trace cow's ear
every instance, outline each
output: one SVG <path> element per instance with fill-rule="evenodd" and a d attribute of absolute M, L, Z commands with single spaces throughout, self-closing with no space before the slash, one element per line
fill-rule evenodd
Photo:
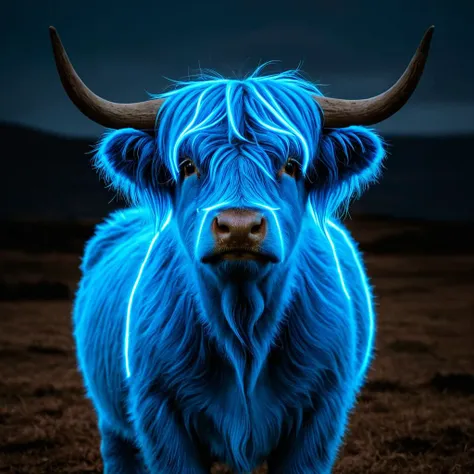
<path fill-rule="evenodd" d="M 325 130 L 322 135 L 320 143 L 319 152 L 313 171 L 313 180 L 331 185 L 346 184 L 354 191 L 360 191 L 367 185 L 378 177 L 381 170 L 383 160 L 385 153 L 382 139 L 373 131 L 367 128 L 356 126 L 346 128 Z"/>
<path fill-rule="evenodd" d="M 154 136 L 142 131 L 128 128 L 108 132 L 103 136 L 95 150 L 94 164 L 96 168 L 103 177 L 113 188 L 121 193 L 124 197 L 134 199 L 141 189 L 145 189 L 152 184 L 154 167 L 157 161 L 156 144 Z"/>

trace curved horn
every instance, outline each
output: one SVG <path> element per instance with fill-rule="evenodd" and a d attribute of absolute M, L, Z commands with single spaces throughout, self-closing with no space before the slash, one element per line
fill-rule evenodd
<path fill-rule="evenodd" d="M 359 100 L 350 100 L 313 96 L 319 104 L 324 114 L 324 128 L 340 128 L 355 125 L 372 125 L 380 122 L 390 117 L 404 106 L 416 88 L 423 72 L 428 55 L 430 45 L 435 26 L 431 26 L 426 32 L 416 52 L 406 70 L 396 83 L 388 90 L 371 98 Z"/>
<path fill-rule="evenodd" d="M 68 57 L 57 32 L 55 28 L 51 26 L 49 30 L 56 64 L 59 75 L 64 88 L 69 97 L 79 110 L 89 118 L 99 124 L 106 127 L 116 129 L 129 127 L 144 130 L 153 130 L 155 127 L 156 116 L 158 111 L 164 100 L 158 99 L 135 103 L 124 104 L 111 102 L 103 99 L 92 92 L 82 81 L 74 69 Z"/>

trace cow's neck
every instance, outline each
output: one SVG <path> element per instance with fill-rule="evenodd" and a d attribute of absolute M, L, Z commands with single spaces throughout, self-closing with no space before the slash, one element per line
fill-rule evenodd
<path fill-rule="evenodd" d="M 252 281 L 224 281 L 211 278 L 202 271 L 198 276 L 201 305 L 205 318 L 208 322 L 214 339 L 221 350 L 230 361 L 235 371 L 237 381 L 243 393 L 247 394 L 253 390 L 264 366 L 286 305 L 285 297 L 289 283 L 290 276 L 288 271 L 272 272 L 263 279 Z"/>

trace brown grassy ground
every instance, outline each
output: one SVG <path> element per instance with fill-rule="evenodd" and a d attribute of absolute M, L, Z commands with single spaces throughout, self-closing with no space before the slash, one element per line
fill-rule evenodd
<path fill-rule="evenodd" d="M 437 256 L 368 254 L 366 259 L 378 299 L 377 357 L 350 423 L 350 427 L 334 474 L 441 473 L 474 473 L 474 255 Z M 76 369 L 70 322 L 71 299 L 0 302 L 0 473 L 100 473 L 102 468 L 99 452 L 99 439 L 93 409 L 83 395 L 82 383 Z M 27 254 L 10 250 L 0 255 L 0 268 L 5 284 L 10 284 L 4 295 L 19 282 L 34 283 L 43 280 L 65 283 L 72 291 L 77 283 L 79 258 L 76 254 Z M 367 240 L 390 232 L 388 227 L 381 228 L 380 224 L 363 234 Z M 64 294 L 53 289 L 50 297 L 62 298 Z"/>

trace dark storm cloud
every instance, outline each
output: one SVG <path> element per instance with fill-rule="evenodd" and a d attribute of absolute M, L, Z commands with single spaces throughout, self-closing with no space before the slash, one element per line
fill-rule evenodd
<path fill-rule="evenodd" d="M 303 69 L 315 82 L 329 84 L 322 91 L 329 95 L 358 98 L 379 93 L 391 84 L 405 68 L 426 28 L 433 23 L 437 26 L 430 58 L 422 81 L 410 104 L 396 116 L 380 126 L 381 130 L 393 133 L 436 133 L 474 130 L 474 63 L 471 59 L 474 43 L 470 30 L 474 9 L 473 2 L 436 2 L 432 0 L 385 2 L 341 0 L 337 2 L 253 2 L 239 1 L 199 2 L 149 2 L 145 9 L 144 2 L 117 1 L 113 2 L 19 2 L 3 7 L 0 66 L 1 70 L 0 119 L 25 123 L 70 134 L 97 134 L 102 129 L 84 118 L 65 97 L 55 70 L 50 48 L 47 28 L 51 23 L 57 27 L 76 69 L 88 85 L 99 94 L 116 101 L 134 101 L 146 98 L 144 91 L 158 92 L 167 84 L 163 77 L 182 78 L 200 66 L 214 69 L 227 76 L 244 74 L 264 60 L 280 59 L 279 69 L 294 68 L 303 60 Z"/>

